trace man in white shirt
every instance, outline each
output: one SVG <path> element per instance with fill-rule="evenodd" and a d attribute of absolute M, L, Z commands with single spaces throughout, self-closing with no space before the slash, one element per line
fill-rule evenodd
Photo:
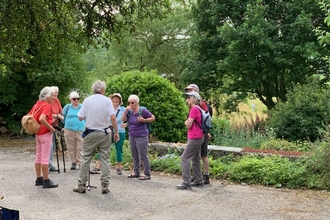
<path fill-rule="evenodd" d="M 99 154 L 102 168 L 101 171 L 101 176 L 102 194 L 110 193 L 108 188 L 110 176 L 110 157 L 111 135 L 111 131 L 109 127 L 109 117 L 111 120 L 114 134 L 114 139 L 117 143 L 119 139 L 118 128 L 115 113 L 111 99 L 105 96 L 104 97 L 106 86 L 105 82 L 98 80 L 93 83 L 92 87 L 94 95 L 86 98 L 83 103 L 78 115 L 79 120 L 85 119 L 86 123 L 85 124 L 86 129 L 83 133 L 84 141 L 83 139 L 82 156 L 82 160 L 81 167 L 78 174 L 78 185 L 73 188 L 73 192 L 86 193 L 86 185 L 92 157 L 96 148 Z"/>

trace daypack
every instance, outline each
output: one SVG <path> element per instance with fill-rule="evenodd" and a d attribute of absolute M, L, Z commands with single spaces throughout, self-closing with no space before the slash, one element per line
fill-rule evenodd
<path fill-rule="evenodd" d="M 202 109 L 198 106 L 197 107 L 200 111 L 202 115 L 202 125 L 201 125 L 195 120 L 197 124 L 202 130 L 204 134 L 208 133 L 209 131 L 212 127 L 212 119 L 209 111 L 207 111 L 207 112 Z"/>
<path fill-rule="evenodd" d="M 24 115 L 21 120 L 22 129 L 21 130 L 21 134 L 23 131 L 24 128 L 26 132 L 26 133 L 30 134 L 34 134 L 38 133 L 41 125 L 40 125 L 34 117 L 34 116 L 45 104 L 41 106 L 36 110 L 36 106 L 33 107 L 33 110 L 31 114 Z"/>
<path fill-rule="evenodd" d="M 212 106 L 207 103 L 206 101 L 202 100 L 202 103 L 203 101 L 206 105 L 208 109 L 208 111 L 211 117 L 213 116 L 213 111 Z"/>
<path fill-rule="evenodd" d="M 147 108 L 143 106 L 140 106 L 139 109 L 139 115 L 141 118 L 142 114 L 143 108 L 147 110 Z M 148 132 L 150 135 L 151 131 L 151 123 L 146 123 L 147 125 Z M 127 122 L 129 119 L 130 115 L 132 111 L 133 110 L 130 110 L 127 115 Z"/>

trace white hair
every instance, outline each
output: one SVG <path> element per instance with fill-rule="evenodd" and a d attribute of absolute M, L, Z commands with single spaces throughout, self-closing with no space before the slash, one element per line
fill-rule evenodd
<path fill-rule="evenodd" d="M 58 86 L 51 86 L 51 87 L 54 91 L 55 92 L 59 92 L 59 90 Z"/>
<path fill-rule="evenodd" d="M 94 82 L 92 86 L 92 89 L 94 93 L 100 93 L 102 90 L 103 89 L 105 90 L 106 89 L 106 85 L 105 82 L 101 81 L 102 80 L 98 80 Z"/>
<path fill-rule="evenodd" d="M 54 90 L 52 87 L 47 86 L 43 88 L 40 92 L 39 96 L 39 100 L 41 100 L 45 101 L 48 97 L 52 96 L 55 91 Z"/>
<path fill-rule="evenodd" d="M 133 100 L 137 103 L 139 103 L 139 97 L 136 95 L 133 94 L 129 96 L 128 101 Z"/>
<path fill-rule="evenodd" d="M 79 98 L 79 94 L 75 91 L 72 91 L 69 96 L 71 98 L 69 99 L 75 98 Z"/>

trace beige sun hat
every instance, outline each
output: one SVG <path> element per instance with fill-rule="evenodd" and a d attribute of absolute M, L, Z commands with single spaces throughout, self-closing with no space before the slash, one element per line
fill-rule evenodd
<path fill-rule="evenodd" d="M 110 96 L 111 100 L 113 97 L 117 97 L 120 98 L 120 105 L 123 105 L 122 98 L 121 94 L 119 93 L 115 93 L 111 95 Z"/>

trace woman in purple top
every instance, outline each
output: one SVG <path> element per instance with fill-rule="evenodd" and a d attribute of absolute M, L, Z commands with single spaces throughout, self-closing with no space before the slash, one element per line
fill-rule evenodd
<path fill-rule="evenodd" d="M 136 95 L 131 95 L 128 99 L 129 104 L 126 108 L 122 116 L 121 121 L 127 121 L 128 125 L 129 142 L 134 164 L 134 172 L 127 177 L 130 178 L 138 178 L 141 180 L 151 180 L 150 164 L 148 156 L 148 150 L 149 132 L 147 127 L 147 123 L 151 123 L 155 120 L 155 116 L 145 108 L 139 106 L 139 97 Z M 140 176 L 140 163 L 139 159 L 140 157 L 144 168 L 144 176 Z"/>

